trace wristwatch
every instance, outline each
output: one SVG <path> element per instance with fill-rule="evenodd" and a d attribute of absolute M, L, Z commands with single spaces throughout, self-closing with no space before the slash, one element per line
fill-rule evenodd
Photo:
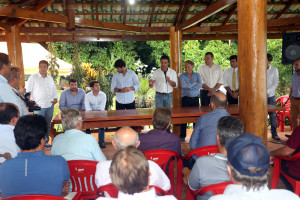
<path fill-rule="evenodd" d="M 118 92 L 121 92 L 121 89 L 118 89 Z"/>

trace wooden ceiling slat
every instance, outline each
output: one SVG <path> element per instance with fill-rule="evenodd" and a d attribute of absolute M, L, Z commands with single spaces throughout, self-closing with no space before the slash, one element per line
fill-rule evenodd
<path fill-rule="evenodd" d="M 236 8 L 237 8 L 237 4 L 235 4 L 237 3 L 233 4 L 231 8 L 229 13 L 223 22 L 222 25 L 226 25 L 226 24 L 235 12 Z"/>
<path fill-rule="evenodd" d="M 290 0 L 288 4 L 286 4 L 286 6 L 280 11 L 281 12 L 277 14 L 274 18 L 275 19 L 277 19 L 286 12 L 286 9 L 287 11 L 290 7 L 295 1 L 296 0 Z"/>
<path fill-rule="evenodd" d="M 186 21 L 178 25 L 177 29 L 179 30 L 183 30 L 188 28 L 206 19 L 216 13 L 226 8 L 234 3 L 236 3 L 236 0 L 220 0 L 215 3 L 209 6 L 208 8 L 201 12 L 197 14 L 193 17 Z"/>
<path fill-rule="evenodd" d="M 179 24 L 181 24 L 184 20 L 189 9 L 191 4 L 192 0 L 185 0 L 184 6 L 182 12 L 178 21 Z"/>
<path fill-rule="evenodd" d="M 8 25 L 8 24 L 0 22 L 0 29 L 4 30 L 9 31 L 11 30 L 11 26 Z"/>

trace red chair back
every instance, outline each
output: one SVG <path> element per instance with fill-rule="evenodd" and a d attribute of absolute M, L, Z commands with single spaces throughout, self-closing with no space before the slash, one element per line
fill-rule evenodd
<path fill-rule="evenodd" d="M 271 188 L 276 190 L 279 179 L 281 173 L 285 178 L 292 186 L 294 190 L 294 193 L 298 195 L 300 198 L 300 181 L 298 181 L 294 179 L 284 172 L 281 168 L 281 160 L 284 160 L 292 162 L 297 160 L 300 159 L 300 153 L 298 153 L 290 157 L 275 157 L 274 160 L 274 166 L 273 171 Z"/>
<path fill-rule="evenodd" d="M 183 182 L 182 170 L 183 166 L 182 160 L 180 156 L 177 152 L 166 150 L 146 150 L 148 151 L 143 151 L 146 156 L 148 160 L 151 160 L 159 165 L 167 175 L 170 180 L 171 184 L 171 188 L 170 193 L 173 195 L 175 195 L 174 189 L 175 187 L 174 166 L 174 162 L 176 158 L 177 162 L 177 199 L 181 199 L 181 193 Z"/>
<path fill-rule="evenodd" d="M 97 198 L 99 196 L 97 192 L 97 187 L 95 183 L 95 176 L 97 161 L 85 160 L 71 160 L 73 161 L 68 161 L 68 164 L 70 172 L 70 177 L 72 185 L 72 192 L 81 192 L 81 197 L 83 197 L 89 199 Z"/>
<path fill-rule="evenodd" d="M 207 156 L 214 153 L 219 153 L 218 146 L 216 145 L 211 145 L 209 146 L 201 147 L 190 151 L 189 153 L 182 157 L 182 159 L 186 160 L 190 159 L 193 155 L 197 155 L 197 157 L 206 156 Z"/>
<path fill-rule="evenodd" d="M 285 96 L 281 96 L 276 99 L 276 103 L 278 103 L 280 100 L 281 106 L 282 108 L 284 104 L 284 107 L 287 109 L 285 110 L 289 112 L 290 106 L 290 101 L 289 99 L 288 101 L 289 97 L 288 95 L 283 95 Z"/>
<path fill-rule="evenodd" d="M 290 124 L 291 124 L 290 106 L 290 103 L 289 96 L 287 95 L 283 95 L 285 96 L 281 96 L 276 99 L 276 102 L 277 104 L 280 100 L 281 107 L 284 107 L 285 109 L 285 111 L 282 111 L 278 112 L 277 119 L 277 127 L 281 126 L 280 127 L 281 132 L 284 132 L 285 121 L 285 117 L 288 117 L 289 119 Z M 292 124 L 291 126 L 290 126 L 292 131 Z"/>
<path fill-rule="evenodd" d="M 62 197 L 50 195 L 17 195 L 19 196 L 15 196 L 3 198 L 0 200 L 66 200 Z"/>

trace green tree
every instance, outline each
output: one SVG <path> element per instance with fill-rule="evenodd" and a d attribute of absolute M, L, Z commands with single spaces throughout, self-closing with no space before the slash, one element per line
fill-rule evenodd
<path fill-rule="evenodd" d="M 73 52 L 72 61 L 73 61 L 72 64 L 72 73 L 70 75 L 71 78 L 75 78 L 77 81 L 78 87 L 81 88 L 82 86 L 84 75 L 83 76 L 83 71 L 81 65 L 82 64 L 80 59 L 79 54 L 77 50 L 76 46 L 75 44 L 74 54 Z"/>
<path fill-rule="evenodd" d="M 57 58 L 53 47 L 53 43 L 51 42 L 49 42 L 48 45 L 48 51 L 49 53 L 47 57 L 48 63 L 49 63 L 48 70 L 55 83 L 57 82 L 57 78 L 59 73 L 58 69 L 60 68 L 59 64 L 57 62 Z"/>

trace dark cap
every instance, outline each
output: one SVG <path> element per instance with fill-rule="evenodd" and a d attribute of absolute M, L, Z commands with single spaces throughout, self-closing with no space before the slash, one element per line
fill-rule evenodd
<path fill-rule="evenodd" d="M 253 176 L 260 176 L 265 175 L 269 167 L 270 158 L 270 154 L 268 150 L 264 144 L 261 138 L 250 133 L 245 132 L 241 135 L 237 137 L 232 137 L 227 141 L 225 146 L 227 150 L 227 154 L 228 162 L 239 172 L 244 175 Z M 250 167 L 262 168 L 264 170 L 252 173 L 247 169 Z"/>

